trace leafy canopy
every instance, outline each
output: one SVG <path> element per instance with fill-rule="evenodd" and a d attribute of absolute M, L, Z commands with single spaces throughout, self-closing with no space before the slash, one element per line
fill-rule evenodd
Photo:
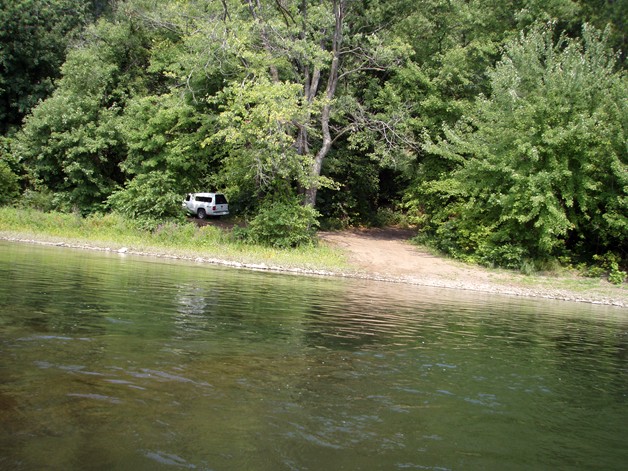
<path fill-rule="evenodd" d="M 507 44 L 502 60 L 490 72 L 492 95 L 478 100 L 475 110 L 453 128 L 445 129 L 445 138 L 426 144 L 426 150 L 458 164 L 458 168 L 448 177 L 426 189 L 439 195 L 446 204 L 433 220 L 436 234 L 442 247 L 458 255 L 473 254 L 483 262 L 511 266 L 520 265 L 526 258 L 547 259 L 568 251 L 587 254 L 625 246 L 628 229 L 628 174 L 626 150 L 627 84 L 625 74 L 614 71 L 614 57 L 606 46 L 604 34 L 585 25 L 582 41 L 561 36 L 556 42 L 552 23 L 533 28 Z"/>

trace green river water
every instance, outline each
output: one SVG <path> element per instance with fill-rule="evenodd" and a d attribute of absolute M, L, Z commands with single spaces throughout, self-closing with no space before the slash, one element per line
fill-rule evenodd
<path fill-rule="evenodd" d="M 621 308 L 470 293 L 378 282 L 272 274 L 147 258 L 0 242 L 0 470 L 180 470 L 628 470 L 628 311 Z"/>

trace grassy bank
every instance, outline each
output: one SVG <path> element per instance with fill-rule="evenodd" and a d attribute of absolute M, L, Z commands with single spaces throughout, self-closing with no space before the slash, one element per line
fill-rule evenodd
<path fill-rule="evenodd" d="M 0 236 L 24 240 L 29 239 L 36 239 L 40 241 L 60 242 L 110 248 L 115 251 L 125 246 L 129 251 L 149 253 L 153 252 L 167 255 L 194 258 L 217 259 L 232 262 L 314 270 L 341 271 L 348 269 L 344 256 L 340 252 L 324 246 L 313 246 L 290 249 L 279 249 L 242 243 L 231 236 L 228 230 L 210 225 L 199 227 L 191 221 L 167 222 L 151 230 L 143 228 L 116 214 L 96 215 L 85 218 L 75 214 L 55 213 L 45 213 L 34 210 L 4 207 L 0 209 Z"/>

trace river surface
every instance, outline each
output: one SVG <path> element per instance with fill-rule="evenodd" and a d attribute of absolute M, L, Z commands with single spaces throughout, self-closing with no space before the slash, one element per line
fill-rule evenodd
<path fill-rule="evenodd" d="M 264 273 L 140 257 L 0 242 L 0 470 L 157 470 L 161 469 L 248 470 L 624 470 L 628 464 L 628 310 L 614 307 L 468 293 L 388 283 Z"/>

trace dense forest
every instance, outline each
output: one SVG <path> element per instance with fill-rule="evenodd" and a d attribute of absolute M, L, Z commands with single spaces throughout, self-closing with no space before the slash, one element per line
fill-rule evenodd
<path fill-rule="evenodd" d="M 156 221 L 182 217 L 180 203 L 186 192 L 220 190 L 229 197 L 232 212 L 246 218 L 251 228 L 272 237 L 284 228 L 309 234 L 312 228 L 386 224 L 401 221 L 417 226 L 421 240 L 457 258 L 507 268 L 579 261 L 626 266 L 628 225 L 628 84 L 626 72 L 626 0 L 0 0 L 0 203 L 87 214 L 115 211 L 135 220 Z"/>

